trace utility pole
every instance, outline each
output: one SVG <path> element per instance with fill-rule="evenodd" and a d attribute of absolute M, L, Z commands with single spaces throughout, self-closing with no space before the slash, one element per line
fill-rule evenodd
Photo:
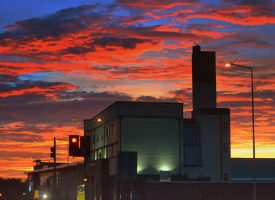
<path fill-rule="evenodd" d="M 54 136 L 54 144 L 52 148 L 51 146 L 51 156 L 54 160 L 54 186 L 56 186 L 56 139 Z"/>
<path fill-rule="evenodd" d="M 54 162 L 54 183 L 56 186 L 56 139 L 54 136 L 54 147 L 55 151 Z"/>

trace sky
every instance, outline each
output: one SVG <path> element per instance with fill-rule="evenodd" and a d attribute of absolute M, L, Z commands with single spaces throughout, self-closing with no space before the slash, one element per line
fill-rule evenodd
<path fill-rule="evenodd" d="M 224 63 L 228 61 L 253 67 L 255 78 L 255 113 L 256 157 L 275 158 L 275 99 L 275 12 L 275 2 L 270 0 L 105 0 L 1 0 L 0 5 L 0 171 L 0 177 L 25 177 L 24 172 L 32 169 L 33 161 L 37 159 L 49 161 L 50 149 L 53 143 L 53 137 L 57 137 L 57 158 L 59 162 L 78 161 L 67 156 L 67 139 L 69 134 L 83 134 L 83 119 L 90 118 L 115 101 L 156 101 L 184 103 L 185 117 L 189 117 L 192 109 L 191 59 L 192 45 L 199 44 L 203 50 L 217 51 L 217 75 L 218 107 L 231 107 L 231 157 L 248 157 L 252 156 L 251 123 L 251 100 L 249 71 L 236 68 L 224 68 Z"/>

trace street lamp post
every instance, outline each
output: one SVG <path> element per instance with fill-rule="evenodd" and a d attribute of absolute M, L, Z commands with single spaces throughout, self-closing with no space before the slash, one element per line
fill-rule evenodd
<path fill-rule="evenodd" d="M 254 90 L 253 73 L 253 69 L 250 67 L 232 63 L 226 63 L 225 66 L 228 67 L 234 66 L 242 68 L 248 69 L 250 70 L 251 84 L 251 97 L 252 115 L 252 134 L 253 152 L 253 157 L 252 161 L 253 165 L 253 190 L 252 199 L 255 200 L 256 200 L 256 186 L 255 163 L 255 131 L 254 120 L 255 122 L 254 113 Z"/>

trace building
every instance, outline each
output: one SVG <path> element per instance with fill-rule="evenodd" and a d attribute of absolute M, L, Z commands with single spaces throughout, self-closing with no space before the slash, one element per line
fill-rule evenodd
<path fill-rule="evenodd" d="M 124 166 L 123 161 L 134 163 L 131 167 L 130 173 L 137 180 L 160 180 L 160 177 L 167 175 L 169 181 L 181 180 L 192 181 L 200 180 L 211 181 L 229 181 L 230 177 L 230 110 L 227 108 L 216 108 L 216 73 L 215 52 L 211 52 L 201 51 L 200 46 L 193 46 L 192 65 L 193 89 L 193 110 L 191 119 L 184 118 L 184 105 L 180 103 L 144 102 L 116 102 L 92 118 L 84 120 L 84 134 L 91 137 L 91 154 L 90 158 L 86 159 L 86 163 L 95 163 L 99 160 L 106 160 L 109 170 L 105 171 L 114 179 L 120 179 L 120 171 L 129 170 L 129 168 L 122 170 L 120 166 Z M 96 180 L 93 176 L 88 180 Z M 94 196 L 94 198 L 101 198 L 101 196 Z M 91 168 L 87 171 L 94 171 Z"/>
<path fill-rule="evenodd" d="M 93 118 L 84 121 L 85 135 L 91 135 L 91 161 L 102 159 L 110 159 L 111 165 L 115 167 L 116 159 L 118 152 L 137 152 L 137 175 L 159 175 L 161 171 L 168 171 L 172 175 L 179 176 L 187 180 L 197 180 L 202 179 L 216 181 L 223 181 L 226 175 L 227 179 L 230 172 L 227 165 L 230 157 L 229 151 L 229 123 L 228 118 L 229 114 L 228 110 L 220 109 L 201 110 L 199 113 L 194 113 L 195 119 L 183 119 L 183 104 L 177 103 L 141 102 L 116 102 Z M 221 138 L 225 135 L 228 134 L 228 138 Z M 223 146 L 220 142 L 227 143 Z"/>
<path fill-rule="evenodd" d="M 66 164 L 67 163 L 57 163 L 56 170 L 56 184 L 54 184 L 54 170 L 53 163 L 45 162 L 41 162 L 40 160 L 36 160 L 33 172 L 28 172 L 28 181 L 29 185 L 28 190 L 28 199 L 35 200 L 49 199 L 68 200 L 76 200 L 78 190 L 76 189 L 83 185 L 83 162 Z"/>
<path fill-rule="evenodd" d="M 192 60 L 192 83 L 193 109 L 194 111 L 201 108 L 216 108 L 216 53 L 211 51 L 201 51 L 201 47 L 198 45 L 194 46 L 193 45 Z"/>

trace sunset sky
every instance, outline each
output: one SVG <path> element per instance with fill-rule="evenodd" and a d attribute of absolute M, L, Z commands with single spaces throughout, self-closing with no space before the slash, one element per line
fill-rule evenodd
<path fill-rule="evenodd" d="M 31 169 L 36 159 L 48 161 L 54 136 L 58 139 L 58 161 L 67 162 L 67 138 L 69 134 L 82 134 L 82 120 L 91 117 L 113 102 L 121 100 L 184 102 L 184 115 L 189 118 L 192 105 L 191 96 L 191 49 L 193 45 L 200 44 L 203 50 L 217 51 L 217 75 L 218 107 L 231 107 L 231 145 L 233 157 L 247 157 L 252 155 L 251 142 L 251 104 L 249 71 L 233 68 L 229 69 L 222 67 L 225 61 L 252 66 L 255 73 L 255 104 L 257 157 L 275 157 L 275 99 L 275 2 L 270 0 L 104 0 L 1 0 L 0 5 L 0 163 L 0 177 L 25 177 L 23 172 Z M 77 160 L 70 157 L 69 162 Z"/>

